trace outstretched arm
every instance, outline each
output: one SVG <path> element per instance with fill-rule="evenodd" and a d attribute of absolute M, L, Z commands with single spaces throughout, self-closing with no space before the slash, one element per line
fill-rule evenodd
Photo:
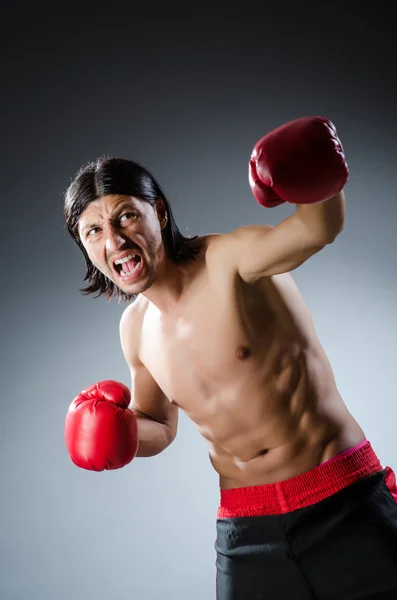
<path fill-rule="evenodd" d="M 318 204 L 304 205 L 298 205 L 294 214 L 288 217 L 275 226 L 265 225 L 250 225 L 241 227 L 215 239 L 211 251 L 224 261 L 232 261 L 243 280 L 249 283 L 253 283 L 264 277 L 294 270 L 309 258 L 334 241 L 344 227 L 345 199 L 343 190 L 331 198 Z"/>
<path fill-rule="evenodd" d="M 263 277 L 293 270 L 328 244 L 332 243 L 343 228 L 345 213 L 345 197 L 343 189 L 348 177 L 348 170 L 341 143 L 331 122 L 323 117 L 307 117 L 285 124 L 259 140 L 252 153 L 249 166 L 249 182 L 255 198 L 264 207 L 274 207 L 286 202 L 296 205 L 295 213 L 273 227 L 268 225 L 250 225 L 241 227 L 225 235 L 216 236 L 208 253 L 226 263 L 231 261 L 245 281 L 254 282 Z"/>

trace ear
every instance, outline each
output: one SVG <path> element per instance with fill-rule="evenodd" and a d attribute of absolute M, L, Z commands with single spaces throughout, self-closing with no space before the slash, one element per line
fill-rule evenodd
<path fill-rule="evenodd" d="M 168 222 L 168 216 L 166 206 L 163 197 L 162 198 L 161 196 L 157 198 L 155 206 L 157 217 L 161 227 L 161 230 L 165 228 Z"/>

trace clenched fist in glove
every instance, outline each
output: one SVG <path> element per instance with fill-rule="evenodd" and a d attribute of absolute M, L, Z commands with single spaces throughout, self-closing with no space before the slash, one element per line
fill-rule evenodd
<path fill-rule="evenodd" d="M 65 440 L 67 449 L 73 462 L 79 467 L 90 470 L 97 471 L 116 469 L 121 468 L 131 462 L 138 450 L 138 434 L 136 417 L 128 407 L 130 400 L 130 391 L 124 384 L 111 380 L 106 380 L 97 383 L 83 390 L 71 403 L 67 413 L 65 425 Z"/>
<path fill-rule="evenodd" d="M 258 202 L 265 207 L 273 207 L 286 202 L 297 204 L 307 204 L 320 202 L 330 198 L 342 190 L 348 178 L 348 169 L 342 145 L 337 135 L 335 127 L 329 120 L 323 117 L 304 117 L 284 124 L 259 140 L 253 150 L 249 164 L 249 182 L 253 193 Z"/>

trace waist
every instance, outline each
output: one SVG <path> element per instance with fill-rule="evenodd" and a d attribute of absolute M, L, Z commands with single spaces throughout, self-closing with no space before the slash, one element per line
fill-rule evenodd
<path fill-rule="evenodd" d="M 285 513 L 317 503 L 357 481 L 371 475 L 376 472 L 382 470 L 382 466 L 369 441 L 365 440 L 363 442 L 308 471 L 292 478 L 269 484 L 220 490 L 220 503 L 217 515 L 217 519 L 250 516 L 258 516 Z"/>

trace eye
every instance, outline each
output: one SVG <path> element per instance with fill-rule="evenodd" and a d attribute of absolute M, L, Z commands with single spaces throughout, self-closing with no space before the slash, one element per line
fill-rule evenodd
<path fill-rule="evenodd" d="M 120 221 L 123 222 L 124 222 L 130 219 L 131 218 L 136 218 L 138 217 L 137 213 L 133 212 L 127 212 L 122 215 L 121 214 Z"/>
<path fill-rule="evenodd" d="M 95 235 L 99 230 L 99 228 L 97 227 L 95 227 L 91 229 L 86 233 L 87 237 Z"/>

